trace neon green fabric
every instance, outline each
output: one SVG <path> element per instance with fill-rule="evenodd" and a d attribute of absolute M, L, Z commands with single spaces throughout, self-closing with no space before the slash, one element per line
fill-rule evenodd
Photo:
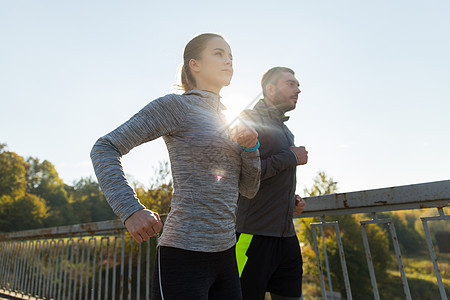
<path fill-rule="evenodd" d="M 238 241 L 236 244 L 236 257 L 238 268 L 239 274 L 240 278 L 243 271 L 243 270 L 248 259 L 249 258 L 245 255 L 249 247 L 253 237 L 253 235 L 249 234 L 241 233 L 239 237 Z"/>

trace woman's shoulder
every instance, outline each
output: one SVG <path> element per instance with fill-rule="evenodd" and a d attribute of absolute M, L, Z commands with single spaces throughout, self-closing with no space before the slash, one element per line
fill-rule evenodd
<path fill-rule="evenodd" d="M 160 97 L 150 101 L 144 108 L 144 110 L 148 110 L 146 109 L 152 110 L 160 108 L 167 109 L 172 109 L 176 110 L 181 109 L 189 109 L 189 108 L 192 104 L 190 97 L 187 96 L 187 95 L 172 93 Z"/>

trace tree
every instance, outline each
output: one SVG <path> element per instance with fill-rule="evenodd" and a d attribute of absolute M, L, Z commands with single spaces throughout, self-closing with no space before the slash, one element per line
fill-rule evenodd
<path fill-rule="evenodd" d="M 13 152 L 6 151 L 6 144 L 0 144 L 0 195 L 7 195 L 15 197 L 19 197 L 24 195 L 25 193 L 27 181 L 26 175 L 28 167 L 29 167 L 22 157 Z"/>
<path fill-rule="evenodd" d="M 143 205 L 149 209 L 159 213 L 160 214 L 168 214 L 170 210 L 170 206 L 173 193 L 173 188 L 169 164 L 166 160 L 165 162 L 160 162 L 158 168 L 154 168 L 154 173 L 155 175 L 149 189 L 145 189 L 143 185 L 138 182 L 134 181 L 134 187 L 137 195 Z"/>
<path fill-rule="evenodd" d="M 324 171 L 319 171 L 315 178 L 313 179 L 314 183 L 312 187 L 310 189 L 306 188 L 304 190 L 304 194 L 310 196 L 317 196 L 327 194 L 331 194 L 337 192 L 337 182 L 335 182 L 332 177 L 329 177 L 329 179 Z"/>
<path fill-rule="evenodd" d="M 73 187 L 69 186 L 66 186 L 66 190 L 68 191 L 71 210 L 75 223 L 80 223 L 95 222 L 109 220 L 116 218 L 114 213 L 108 204 L 97 182 L 91 177 L 82 178 L 75 183 Z"/>
<path fill-rule="evenodd" d="M 41 227 L 47 215 L 48 210 L 43 199 L 34 195 L 30 194 L 26 192 L 27 180 L 27 172 L 29 166 L 22 157 L 13 152 L 6 151 L 6 144 L 0 144 L 0 231 L 7 232 Z"/>
<path fill-rule="evenodd" d="M 42 227 L 47 216 L 48 209 L 43 199 L 34 195 L 26 193 L 26 194 L 20 197 L 14 197 L 7 195 L 0 196 L 0 231 L 7 232 L 24 230 L 38 228 Z"/>
<path fill-rule="evenodd" d="M 143 205 L 152 210 L 161 214 L 168 214 L 170 210 L 170 205 L 173 192 L 172 186 L 167 184 L 163 184 L 163 185 L 146 190 L 143 188 L 139 188 L 136 190 L 138 197 Z"/>
<path fill-rule="evenodd" d="M 71 215 L 69 211 L 68 198 L 64 182 L 60 178 L 53 164 L 46 160 L 41 162 L 38 158 L 29 157 L 27 161 L 30 167 L 29 168 L 27 176 L 27 192 L 38 196 L 45 199 L 46 203 L 50 210 L 48 218 L 46 219 L 45 226 L 56 226 L 65 225 L 71 222 Z"/>
<path fill-rule="evenodd" d="M 325 221 L 338 221 L 343 245 L 353 298 L 356 299 L 364 299 L 371 294 L 371 287 L 369 274 L 364 251 L 359 222 L 354 215 L 343 215 L 339 216 L 327 217 Z M 313 239 L 310 223 L 319 221 L 318 218 L 306 218 L 297 223 L 298 236 L 300 241 L 304 242 L 303 252 L 305 281 L 314 283 L 319 288 L 318 272 L 317 270 Z M 386 275 L 387 265 L 391 263 L 392 257 L 389 251 L 389 242 L 387 233 L 377 225 L 367 226 L 366 229 L 371 248 L 375 271 L 378 277 Z M 341 266 L 340 256 L 333 227 L 324 227 L 324 234 L 332 281 L 334 290 L 338 290 L 343 295 L 347 294 L 346 293 Z M 316 196 L 333 193 L 337 192 L 337 183 L 323 171 L 320 171 L 314 179 L 314 185 L 309 189 L 305 188 L 305 194 L 308 196 Z M 318 236 L 319 246 L 323 254 L 323 249 L 322 238 Z"/>
<path fill-rule="evenodd" d="M 395 228 L 402 254 L 416 254 L 426 248 L 425 239 L 421 235 L 416 229 L 414 225 L 415 225 L 416 219 L 412 218 L 408 211 L 403 211 L 401 212 L 392 212 L 377 214 L 381 218 L 391 218 L 395 226 Z M 390 247 L 391 251 L 394 251 L 393 244 L 394 243 L 390 243 Z M 386 232 L 392 240 L 392 239 L 390 230 Z"/>

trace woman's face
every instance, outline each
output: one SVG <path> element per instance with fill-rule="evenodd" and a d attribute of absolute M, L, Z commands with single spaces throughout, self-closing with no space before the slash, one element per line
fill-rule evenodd
<path fill-rule="evenodd" d="M 214 91 L 230 84 L 231 79 L 233 75 L 233 69 L 231 49 L 227 42 L 221 38 L 215 37 L 208 41 L 204 50 L 202 51 L 200 59 L 191 61 L 191 70 L 196 79 L 197 84 L 203 88 L 208 88 Z"/>

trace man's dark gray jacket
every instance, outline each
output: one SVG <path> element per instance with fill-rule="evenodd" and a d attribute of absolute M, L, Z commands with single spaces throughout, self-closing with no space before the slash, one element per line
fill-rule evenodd
<path fill-rule="evenodd" d="M 297 158 L 293 151 L 289 150 L 289 146 L 294 146 L 294 136 L 284 123 L 289 117 L 284 116 L 284 113 L 277 108 L 266 103 L 263 99 L 258 102 L 252 110 L 246 110 L 241 113 L 241 119 L 254 127 L 258 133 L 258 138 L 260 142 L 261 176 L 260 188 L 254 199 L 249 199 L 241 195 L 239 196 L 237 212 L 237 232 L 257 235 L 277 237 L 288 237 L 296 235 L 293 223 L 293 213 L 295 205 L 296 170 Z"/>

